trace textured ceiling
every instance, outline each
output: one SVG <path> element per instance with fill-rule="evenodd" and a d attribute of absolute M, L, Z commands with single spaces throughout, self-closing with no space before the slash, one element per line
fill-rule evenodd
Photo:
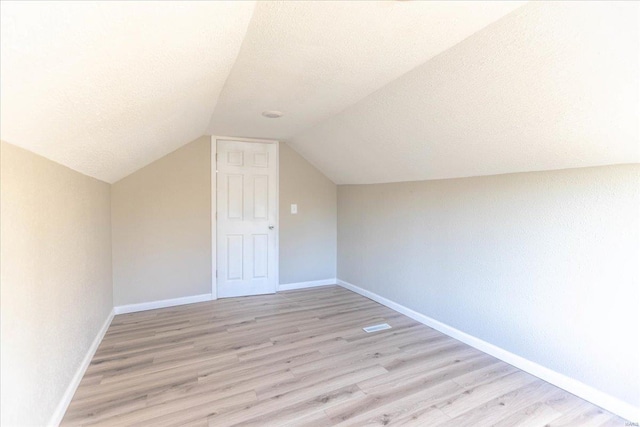
<path fill-rule="evenodd" d="M 639 162 L 638 107 L 638 3 L 592 2 L 515 2 L 192 2 L 1 2 L 0 138 L 107 182 L 114 182 L 203 134 L 284 139 L 337 183 L 370 183 L 443 178 L 621 163 Z M 264 110 L 283 110 L 283 118 L 270 121 L 259 114 Z"/>
<path fill-rule="evenodd" d="M 1 1 L 0 135 L 3 140 L 30 150 L 85 174 L 110 182 L 119 179 L 205 133 L 220 92 L 237 56 L 253 11 L 254 2 L 11 2 Z"/>
<path fill-rule="evenodd" d="M 213 134 L 285 139 L 342 110 L 520 6 L 524 2 L 457 2 L 389 1 L 301 1 L 281 2 L 265 1 L 257 4 L 240 53 L 217 104 L 209 130 Z M 279 120 L 264 119 L 260 114 L 265 110 L 281 110 L 285 115 Z"/>
<path fill-rule="evenodd" d="M 638 22 L 640 4 L 636 2 L 538 2 L 530 3 L 389 84 L 345 110 L 294 137 L 290 144 L 336 183 L 371 183 L 433 179 L 640 162 L 639 59 L 640 52 Z"/>

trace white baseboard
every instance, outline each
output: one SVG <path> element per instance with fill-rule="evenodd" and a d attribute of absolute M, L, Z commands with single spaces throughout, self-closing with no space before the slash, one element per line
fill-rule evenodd
<path fill-rule="evenodd" d="M 94 355 L 109 327 L 114 317 L 115 313 L 113 309 L 112 309 L 90 346 L 86 354 L 66 390 L 61 400 L 57 406 L 48 424 L 50 426 L 59 426 L 75 393 L 77 388 L 85 373 Z"/>
<path fill-rule="evenodd" d="M 630 404 L 596 389 L 570 377 L 552 370 L 464 332 L 374 293 L 347 282 L 338 279 L 337 284 L 345 288 L 368 298 L 456 339 L 482 351 L 573 394 L 598 406 L 633 422 L 640 420 L 640 409 Z"/>
<path fill-rule="evenodd" d="M 117 306 L 114 309 L 116 315 L 144 311 L 181 305 L 202 302 L 208 301 L 212 300 L 212 294 L 202 294 L 191 296 L 148 302 Z"/>
<path fill-rule="evenodd" d="M 336 285 L 337 283 L 336 278 L 327 279 L 312 281 L 301 282 L 285 284 L 280 284 L 278 287 L 278 291 L 282 291 L 300 289 L 315 287 L 321 286 Z"/>

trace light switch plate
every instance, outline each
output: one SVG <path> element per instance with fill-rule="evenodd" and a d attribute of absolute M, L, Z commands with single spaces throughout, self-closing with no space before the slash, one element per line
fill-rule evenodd
<path fill-rule="evenodd" d="M 297 214 L 298 211 L 297 204 L 291 204 L 291 214 Z"/>

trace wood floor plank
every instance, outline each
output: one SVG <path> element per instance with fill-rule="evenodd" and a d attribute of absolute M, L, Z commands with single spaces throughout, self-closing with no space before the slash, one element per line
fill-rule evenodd
<path fill-rule="evenodd" d="M 468 410 L 446 422 L 441 424 L 443 426 L 492 426 L 496 424 L 529 406 L 533 402 L 546 399 L 549 394 L 553 393 L 555 388 L 541 380 L 538 379 L 525 385 L 486 402 L 479 401 L 475 406 L 470 403 L 469 407 L 473 409 Z"/>
<path fill-rule="evenodd" d="M 610 426 L 632 425 L 631 423 L 627 423 L 622 419 L 602 409 L 583 401 L 570 410 L 545 425 L 552 427 L 565 427 L 578 425 L 591 427 Z"/>
<path fill-rule="evenodd" d="M 475 407 L 484 404 L 505 394 L 540 380 L 531 375 L 521 371 L 517 371 L 508 375 L 497 378 L 493 381 L 482 384 L 472 388 L 468 388 L 463 392 L 447 400 L 446 402 L 436 405 L 440 410 L 450 417 L 454 418 L 468 411 L 469 407 Z"/>
<path fill-rule="evenodd" d="M 220 398 L 203 395 L 198 395 L 194 397 L 174 400 L 151 406 L 147 406 L 127 413 L 115 418 L 99 420 L 101 422 L 86 424 L 98 427 L 107 427 L 140 425 L 144 424 L 156 426 L 173 425 L 179 425 L 183 422 L 188 422 L 206 418 L 213 413 L 225 408 L 245 405 L 255 401 L 255 392 L 247 391 L 233 395 Z"/>
<path fill-rule="evenodd" d="M 367 394 L 364 398 L 345 404 L 340 405 L 325 411 L 330 420 L 340 426 L 381 425 L 416 422 L 420 417 L 423 421 L 428 418 L 431 423 L 444 421 L 451 419 L 433 405 L 439 402 L 463 392 L 462 388 L 451 381 L 445 381 L 431 386 L 417 389 L 410 387 Z M 421 416 L 416 416 L 419 410 Z"/>
<path fill-rule="evenodd" d="M 535 402 L 527 407 L 504 418 L 492 425 L 495 427 L 509 427 L 520 426 L 524 427 L 537 425 L 540 426 L 547 426 L 552 420 L 557 419 L 560 415 L 558 412 L 542 402 Z"/>
<path fill-rule="evenodd" d="M 396 425 L 411 426 L 452 425 L 540 426 L 607 425 L 624 426 L 624 420 L 494 358 L 355 293 L 336 286 L 284 292 L 272 295 L 233 298 L 116 316 L 83 377 L 62 422 L 62 426 L 252 426 L 366 426 Z M 361 329 L 376 323 L 389 323 L 393 328 L 368 334 Z"/>
<path fill-rule="evenodd" d="M 351 384 L 346 386 L 331 390 L 324 393 L 319 396 L 313 396 L 301 401 L 288 405 L 278 405 L 278 408 L 269 412 L 263 412 L 251 419 L 242 418 L 239 422 L 232 424 L 225 424 L 236 426 L 253 426 L 257 427 L 262 426 L 271 426 L 278 427 L 286 423 L 295 423 L 303 419 L 308 414 L 332 407 L 332 406 L 358 398 L 364 394 L 355 385 Z"/>
<path fill-rule="evenodd" d="M 328 418 L 322 409 L 314 411 L 308 411 L 308 414 L 295 419 L 290 419 L 285 421 L 280 427 L 329 427 L 333 425 L 333 424 Z"/>

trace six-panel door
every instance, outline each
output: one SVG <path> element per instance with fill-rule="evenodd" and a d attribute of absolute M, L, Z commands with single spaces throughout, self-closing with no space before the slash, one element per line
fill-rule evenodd
<path fill-rule="evenodd" d="M 217 278 L 218 297 L 227 297 L 274 293 L 276 289 L 276 208 L 276 144 L 218 140 L 217 145 Z"/>

